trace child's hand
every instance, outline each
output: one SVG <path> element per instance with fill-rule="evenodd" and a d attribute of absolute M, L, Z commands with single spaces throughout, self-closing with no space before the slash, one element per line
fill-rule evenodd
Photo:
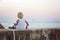
<path fill-rule="evenodd" d="M 25 20 L 26 25 L 26 29 L 28 29 L 29 23 Z"/>
<path fill-rule="evenodd" d="M 30 25 L 26 25 L 26 29 L 28 29 L 28 26 Z"/>

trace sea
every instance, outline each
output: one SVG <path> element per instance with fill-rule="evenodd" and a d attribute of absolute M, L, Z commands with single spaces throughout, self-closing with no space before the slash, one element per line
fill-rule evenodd
<path fill-rule="evenodd" d="M 25 19 L 29 22 L 28 30 L 29 29 L 35 29 L 48 28 L 60 28 L 60 21 L 54 21 L 56 20 L 50 21 L 52 20 L 47 20 L 35 19 L 31 18 L 33 19 L 30 18 Z M 0 18 L 0 24 L 1 24 L 6 28 L 4 29 L 8 29 L 8 27 L 12 27 L 16 21 L 18 19 L 16 18 L 11 18 L 5 17 L 7 18 Z"/>

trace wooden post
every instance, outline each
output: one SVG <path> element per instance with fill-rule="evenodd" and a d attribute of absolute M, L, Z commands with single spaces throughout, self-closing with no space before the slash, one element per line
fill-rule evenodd
<path fill-rule="evenodd" d="M 15 32 L 13 30 L 13 40 L 15 40 Z"/>
<path fill-rule="evenodd" d="M 5 33 L 4 36 L 3 40 L 7 40 L 6 35 Z"/>

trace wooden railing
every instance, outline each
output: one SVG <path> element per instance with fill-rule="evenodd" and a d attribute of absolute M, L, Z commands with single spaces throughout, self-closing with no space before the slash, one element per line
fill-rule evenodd
<path fill-rule="evenodd" d="M 0 40 L 60 40 L 60 29 L 42 29 L 30 30 L 21 30 L 9 29 L 0 29 Z"/>

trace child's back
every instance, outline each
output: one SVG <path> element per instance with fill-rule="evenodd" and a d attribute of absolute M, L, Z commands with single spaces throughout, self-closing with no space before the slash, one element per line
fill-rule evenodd
<path fill-rule="evenodd" d="M 18 19 L 19 21 L 17 25 L 16 24 L 16 29 L 24 29 L 25 25 L 25 21 L 22 17 L 22 19 Z"/>

